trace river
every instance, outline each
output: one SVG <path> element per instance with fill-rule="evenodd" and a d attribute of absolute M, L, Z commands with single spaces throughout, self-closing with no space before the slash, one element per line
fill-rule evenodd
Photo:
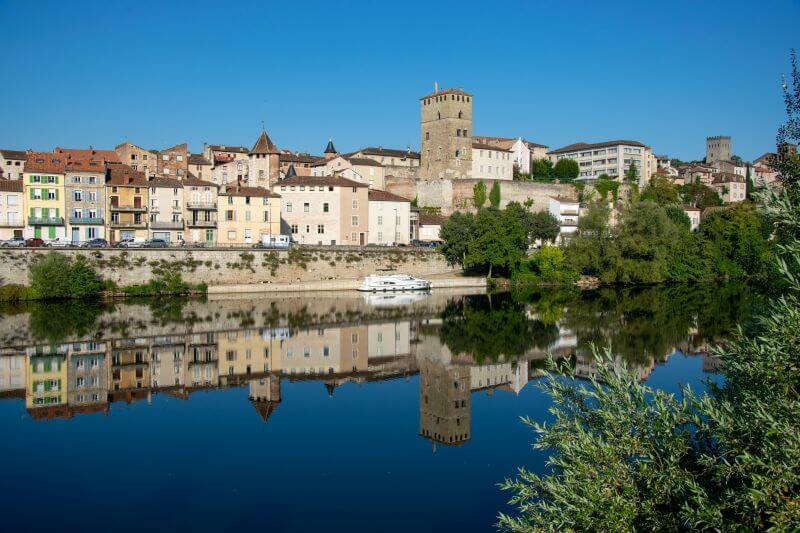
<path fill-rule="evenodd" d="M 530 449 L 534 435 L 519 421 L 522 415 L 546 421 L 550 402 L 539 386 L 548 355 L 570 362 L 579 378 L 589 378 L 597 370 L 589 345 L 611 346 L 616 358 L 652 386 L 676 392 L 683 383 L 701 390 L 718 365 L 708 349 L 750 318 L 760 299 L 740 284 L 694 288 L 678 286 L 584 291 L 547 290 L 487 295 L 434 290 L 434 294 L 391 297 L 342 293 L 239 298 L 43 303 L 0 307 L 0 452 L 4 458 L 1 508 L 5 530 L 252 529 L 283 531 L 355 530 L 360 531 L 491 531 L 498 511 L 510 511 L 497 484 L 521 466 L 542 472 L 547 457 Z"/>

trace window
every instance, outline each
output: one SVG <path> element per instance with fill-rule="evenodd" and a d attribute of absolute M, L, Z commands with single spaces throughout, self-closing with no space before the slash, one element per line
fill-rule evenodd
<path fill-rule="evenodd" d="M 291 233 L 293 234 L 297 234 L 298 232 L 298 225 L 296 224 L 292 224 L 291 227 Z"/>
<path fill-rule="evenodd" d="M 323 211 L 324 213 L 328 213 L 329 211 L 329 203 L 325 202 L 324 204 L 323 202 Z"/>
<path fill-rule="evenodd" d="M 358 226 L 359 221 L 359 217 L 357 216 L 352 216 L 351 221 L 352 225 L 354 226 Z"/>
<path fill-rule="evenodd" d="M 358 201 L 357 199 L 353 199 L 352 202 L 352 208 L 354 209 L 358 209 Z M 355 192 L 355 191 L 356 190 L 352 191 Z"/>
<path fill-rule="evenodd" d="M 169 161 L 169 155 L 165 155 L 167 154 L 163 155 L 162 156 L 162 160 L 165 161 Z"/>
<path fill-rule="evenodd" d="M 73 191 L 73 197 L 74 201 L 78 202 L 83 200 L 83 194 L 81 190 L 77 190 Z"/>
<path fill-rule="evenodd" d="M 236 231 L 234 230 L 229 230 L 228 233 L 228 240 L 232 240 L 230 241 L 236 240 Z"/>
<path fill-rule="evenodd" d="M 245 221 L 251 221 L 251 212 L 249 211 L 245 211 Z"/>
<path fill-rule="evenodd" d="M 318 225 L 317 226 L 317 233 L 320 234 L 324 234 L 324 225 L 320 224 Z"/>
<path fill-rule="evenodd" d="M 303 204 L 304 212 L 306 213 L 310 212 L 310 203 L 305 203 Z"/>
<path fill-rule="evenodd" d="M 176 158 L 177 161 L 179 162 L 183 161 L 183 156 L 181 155 L 177 155 Z"/>
<path fill-rule="evenodd" d="M 292 213 L 293 207 L 292 203 L 287 203 L 286 206 L 286 212 L 288 213 Z"/>
<path fill-rule="evenodd" d="M 377 223 L 378 225 L 382 225 L 383 223 L 383 218 L 382 216 L 378 216 L 377 219 Z"/>
<path fill-rule="evenodd" d="M 269 211 L 265 210 L 264 212 L 263 210 L 263 221 L 265 222 L 269 222 Z"/>
<path fill-rule="evenodd" d="M 235 221 L 235 210 L 226 210 L 225 215 L 225 220 L 228 221 Z"/>

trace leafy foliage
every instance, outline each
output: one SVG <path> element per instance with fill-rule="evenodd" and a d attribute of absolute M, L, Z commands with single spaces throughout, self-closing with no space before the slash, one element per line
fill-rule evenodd
<path fill-rule="evenodd" d="M 679 187 L 673 183 L 670 178 L 661 174 L 654 174 L 645 188 L 641 191 L 640 199 L 652 201 L 660 205 L 678 204 L 679 200 Z"/>
<path fill-rule="evenodd" d="M 491 189 L 489 195 L 490 206 L 496 209 L 500 207 L 501 196 L 500 185 L 498 181 L 494 181 Z"/>
<path fill-rule="evenodd" d="M 534 159 L 531 164 L 531 179 L 538 181 L 553 181 L 553 165 L 550 159 L 545 158 L 543 159 Z"/>
<path fill-rule="evenodd" d="M 714 207 L 723 205 L 723 201 L 717 192 L 712 188 L 700 182 L 682 185 L 680 188 L 680 195 L 681 199 L 684 204 L 704 210 L 709 207 Z"/>
<path fill-rule="evenodd" d="M 559 160 L 558 160 L 553 169 L 553 176 L 563 182 L 570 182 L 577 178 L 580 172 L 578 163 L 574 159 L 564 158 Z"/>
<path fill-rule="evenodd" d="M 29 267 L 30 290 L 33 297 L 39 299 L 50 298 L 54 299 L 63 298 L 83 298 L 97 295 L 102 287 L 102 281 L 86 259 L 80 256 L 73 260 L 64 254 L 56 252 L 51 252 L 39 258 Z"/>
<path fill-rule="evenodd" d="M 521 261 L 527 248 L 527 238 L 523 226 L 513 213 L 506 210 L 502 211 L 491 208 L 478 211 L 475 221 L 475 230 L 467 246 L 467 252 L 464 262 L 464 267 L 482 270 L 488 270 L 488 277 L 492 276 L 493 271 L 498 270 L 506 274 L 510 273 Z"/>
<path fill-rule="evenodd" d="M 440 250 L 449 264 L 454 265 L 458 264 L 463 265 L 468 249 L 468 244 L 475 230 L 475 218 L 473 214 L 467 213 L 456 212 L 441 225 L 440 234 L 440 238 L 444 243 L 440 246 Z"/>
<path fill-rule="evenodd" d="M 545 246 L 534 252 L 527 260 L 521 263 L 519 268 L 513 272 L 511 279 L 513 285 L 519 286 L 548 284 L 557 285 L 574 283 L 579 277 L 578 273 L 569 267 L 566 263 L 563 251 L 559 247 Z"/>
<path fill-rule="evenodd" d="M 483 182 L 479 182 L 474 185 L 473 190 L 473 202 L 474 206 L 478 209 L 482 208 L 486 202 L 486 187 Z"/>

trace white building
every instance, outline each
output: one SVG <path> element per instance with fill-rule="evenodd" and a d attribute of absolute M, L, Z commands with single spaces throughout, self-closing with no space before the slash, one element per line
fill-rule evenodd
<path fill-rule="evenodd" d="M 589 143 L 581 142 L 548 152 L 549 157 L 554 165 L 561 159 L 573 159 L 578 163 L 580 172 L 577 179 L 583 181 L 596 180 L 600 175 L 605 174 L 614 179 L 622 179 L 632 164 L 636 167 L 640 187 L 648 183 L 651 175 L 657 171 L 657 161 L 652 152 L 651 148 L 637 141 L 621 140 L 615 140 L 598 143 Z"/>
<path fill-rule="evenodd" d="M 445 217 L 438 215 L 419 213 L 419 223 L 418 240 L 425 242 L 441 242 L 440 231 L 442 225 L 446 219 Z"/>
<path fill-rule="evenodd" d="M 513 180 L 514 156 L 511 150 L 488 144 L 472 142 L 472 179 L 479 179 L 502 180 Z"/>
<path fill-rule="evenodd" d="M 0 170 L 2 173 L 2 177 L 11 180 L 22 180 L 23 176 L 24 166 L 27 156 L 26 152 L 22 151 L 1 149 L 0 152 Z"/>
<path fill-rule="evenodd" d="M 184 225 L 183 214 L 185 206 L 183 183 L 176 179 L 158 177 L 149 180 L 149 203 L 148 207 L 150 238 L 163 240 L 169 243 L 177 243 L 184 242 Z"/>
<path fill-rule="evenodd" d="M 745 178 L 737 174 L 725 172 L 722 172 L 713 174 L 713 180 L 709 187 L 714 188 L 722 199 L 724 203 L 732 203 L 742 201 L 746 199 L 746 190 L 747 186 Z"/>
<path fill-rule="evenodd" d="M 0 240 L 6 240 L 16 237 L 23 237 L 24 230 L 23 213 L 23 181 L 20 179 L 9 180 L 5 179 L 0 179 Z"/>
<path fill-rule="evenodd" d="M 371 158 L 365 158 L 340 155 L 336 155 L 327 159 L 323 159 L 312 165 L 311 171 L 312 175 L 317 177 L 338 175 L 368 185 L 371 190 L 373 188 L 381 190 L 385 189 L 385 170 L 382 164 Z"/>
<path fill-rule="evenodd" d="M 379 190 L 370 190 L 368 194 L 369 204 L 369 244 L 387 245 L 408 244 L 410 232 L 410 200 L 388 192 Z"/>
<path fill-rule="evenodd" d="M 701 211 L 698 207 L 684 206 L 683 209 L 684 213 L 686 214 L 690 221 L 690 231 L 695 232 L 699 230 L 700 223 L 701 219 Z"/>
<path fill-rule="evenodd" d="M 551 196 L 549 199 L 549 211 L 559 222 L 561 227 L 559 238 L 562 241 L 577 231 L 580 206 L 578 199 L 560 196 Z"/>

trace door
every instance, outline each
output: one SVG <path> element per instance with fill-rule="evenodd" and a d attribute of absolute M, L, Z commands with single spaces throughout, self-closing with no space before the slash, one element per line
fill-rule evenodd
<path fill-rule="evenodd" d="M 359 243 L 361 246 L 365 245 L 365 235 L 363 232 L 359 234 Z"/>
<path fill-rule="evenodd" d="M 41 238 L 42 234 L 41 227 L 37 226 L 35 227 L 34 228 L 34 238 Z"/>
<path fill-rule="evenodd" d="M 71 233 L 71 241 L 76 242 L 80 241 L 80 233 L 79 228 L 72 228 Z"/>
<path fill-rule="evenodd" d="M 48 238 L 51 239 L 51 240 L 56 238 L 56 228 L 54 227 L 48 227 Z"/>

